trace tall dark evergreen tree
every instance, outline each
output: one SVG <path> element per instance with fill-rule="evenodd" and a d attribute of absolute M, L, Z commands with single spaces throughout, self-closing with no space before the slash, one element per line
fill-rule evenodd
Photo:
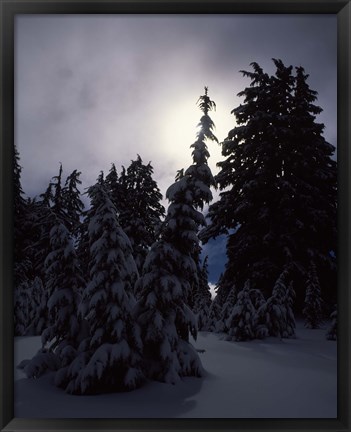
<path fill-rule="evenodd" d="M 64 217 L 63 221 L 66 227 L 73 236 L 77 238 L 81 218 L 83 213 L 84 205 L 81 199 L 81 194 L 78 186 L 82 183 L 79 177 L 81 173 L 75 169 L 66 179 L 65 185 L 62 189 L 62 197 Z"/>
<path fill-rule="evenodd" d="M 279 60 L 273 60 L 277 70 L 274 76 L 268 76 L 257 63 L 253 63 L 253 72 L 242 71 L 252 82 L 238 95 L 245 98 L 243 103 L 233 110 L 237 125 L 222 144 L 223 161 L 218 163 L 220 171 L 216 178 L 221 189 L 220 200 L 210 206 L 209 216 L 212 224 L 201 234 L 204 241 L 223 233 L 228 234 L 226 270 L 218 288 L 227 292 L 233 283 L 240 287 L 250 278 L 253 287 L 261 290 L 267 298 L 270 294 L 272 286 L 285 266 L 290 264 L 292 278 L 296 283 L 296 304 L 301 312 L 304 297 L 303 286 L 310 260 L 315 258 L 318 273 L 329 272 L 326 285 L 322 288 L 332 297 L 336 290 L 335 253 L 336 231 L 336 164 L 332 158 L 334 147 L 326 142 L 322 134 L 324 126 L 316 122 L 316 115 L 322 110 L 313 104 L 317 94 L 309 89 L 303 69 L 298 67 L 294 77 L 291 66 L 287 67 Z"/>
<path fill-rule="evenodd" d="M 137 159 L 132 161 L 128 168 L 122 167 L 119 177 L 114 163 L 111 168 L 104 182 L 105 187 L 111 199 L 117 210 L 120 225 L 128 236 L 131 242 L 133 250 L 133 255 L 137 265 L 138 271 L 141 272 L 147 254 L 151 246 L 157 239 L 159 229 L 165 214 L 165 210 L 161 203 L 162 196 L 156 182 L 153 178 L 153 168 L 150 162 L 145 166 L 141 158 L 138 154 Z"/>
<path fill-rule="evenodd" d="M 125 183 L 126 177 L 126 171 L 123 166 L 119 177 L 116 167 L 114 163 L 112 163 L 110 170 L 106 177 L 104 181 L 104 185 L 105 189 L 108 193 L 111 200 L 118 212 L 119 218 L 119 222 L 121 225 L 121 215 L 124 211 L 128 204 L 128 199 L 126 187 Z"/>
<path fill-rule="evenodd" d="M 289 179 L 290 187 L 286 194 L 286 201 L 281 205 L 291 209 L 290 213 L 286 212 L 284 216 L 283 226 L 290 227 L 289 238 L 289 246 L 297 266 L 302 266 L 302 275 L 296 283 L 295 288 L 301 287 L 299 294 L 298 302 L 301 308 L 304 298 L 304 287 L 311 260 L 315 263 L 317 275 L 320 281 L 321 292 L 325 300 L 332 304 L 336 303 L 336 288 L 337 284 L 336 265 L 337 235 L 337 163 L 332 157 L 335 151 L 334 146 L 327 142 L 323 136 L 324 125 L 316 122 L 316 116 L 321 113 L 322 109 L 314 104 L 317 98 L 317 92 L 310 89 L 307 82 L 308 76 L 302 67 L 297 67 L 296 73 L 290 129 L 294 131 L 293 138 L 294 151 L 290 152 L 285 177 Z"/>
<path fill-rule="evenodd" d="M 29 332 L 36 334 L 40 334 L 45 327 L 49 324 L 49 312 L 46 305 L 47 301 L 53 293 L 52 289 L 53 285 L 49 283 L 47 273 L 45 269 L 45 262 L 48 255 L 52 253 L 52 248 L 50 236 L 50 232 L 58 223 L 62 223 L 69 231 L 69 235 L 76 234 L 79 222 L 80 214 L 83 205 L 80 199 L 80 193 L 77 186 L 80 182 L 79 177 L 80 173 L 75 170 L 68 176 L 64 187 L 62 177 L 63 171 L 61 163 L 60 165 L 58 175 L 52 178 L 45 192 L 41 194 L 39 200 L 30 200 L 27 204 L 27 234 L 28 244 L 25 250 L 28 257 L 31 263 L 30 280 L 30 287 L 34 284 L 36 277 L 40 279 L 44 287 L 43 299 L 39 302 L 37 312 L 37 317 L 31 324 Z"/>
<path fill-rule="evenodd" d="M 77 244 L 77 255 L 80 263 L 82 275 L 85 280 L 89 280 L 90 275 L 89 274 L 90 248 L 90 244 L 88 228 L 89 226 L 92 213 L 88 210 L 83 210 L 82 215 L 82 221 L 79 225 L 78 229 Z M 105 189 L 105 183 L 104 174 L 102 170 L 96 180 L 97 184 L 101 185 L 108 194 L 112 202 L 110 192 L 112 191 L 106 185 Z M 88 194 L 88 189 L 84 194 Z M 107 185 L 110 183 L 107 181 Z"/>
<path fill-rule="evenodd" d="M 153 168 L 150 162 L 145 166 L 139 154 L 136 160 L 132 161 L 126 171 L 125 179 L 123 183 L 126 193 L 126 204 L 124 208 L 120 213 L 121 225 L 128 236 L 131 242 L 133 250 L 133 255 L 137 265 L 138 271 L 141 272 L 145 261 L 146 256 L 152 244 L 157 240 L 161 222 L 165 214 L 164 208 L 160 202 L 162 200 L 162 196 L 156 182 L 152 177 L 153 173 Z"/>
<path fill-rule="evenodd" d="M 52 178 L 45 192 L 40 195 L 38 200 L 35 199 L 32 203 L 32 209 L 31 244 L 29 248 L 29 252 L 32 256 L 35 275 L 45 281 L 45 260 L 47 256 L 51 251 L 50 240 L 50 232 L 56 222 L 56 217 L 63 221 L 65 218 L 62 197 L 62 164 L 60 164 L 58 175 Z"/>
<path fill-rule="evenodd" d="M 192 150 L 193 164 L 184 172 L 179 172 L 180 176 L 185 176 L 189 177 L 195 191 L 197 191 L 198 196 L 195 195 L 193 203 L 196 209 L 203 211 L 204 203 L 209 203 L 212 199 L 212 193 L 208 194 L 205 201 L 203 194 L 211 187 L 216 187 L 216 183 L 207 161 L 210 156 L 206 142 L 211 141 L 219 142 L 213 132 L 215 127 L 214 123 L 209 115 L 209 112 L 216 109 L 216 104 L 208 97 L 208 87 L 204 87 L 205 92 L 204 95 L 200 96 L 197 103 L 203 115 L 202 116 L 198 125 L 199 129 L 196 136 L 196 140 L 191 146 Z M 190 307 L 194 308 L 194 302 L 199 288 L 198 284 L 192 285 L 188 300 Z M 200 246 L 194 252 L 193 257 L 197 266 L 197 271 L 200 276 L 201 269 L 200 256 L 201 250 Z"/>
<path fill-rule="evenodd" d="M 142 276 L 138 283 L 141 295 L 135 311 L 142 330 L 146 368 L 151 379 L 175 383 L 183 376 L 202 376 L 202 365 L 197 353 L 189 341 L 189 332 L 195 339 L 197 335 L 196 319 L 188 304 L 192 288 L 199 286 L 199 245 L 198 230 L 207 223 L 199 210 L 213 198 L 209 186 L 215 182 L 206 161 L 209 155 L 204 139 L 212 137 L 213 122 L 208 118 L 208 112 L 214 105 L 208 97 L 206 88 L 205 95 L 200 98 L 200 108 L 204 114 L 200 122 L 202 126 L 192 147 L 193 164 L 184 172 L 180 172 L 174 184 L 169 187 L 166 196 L 170 202 L 166 218 L 160 233 L 160 238 L 152 247 L 146 259 Z"/>

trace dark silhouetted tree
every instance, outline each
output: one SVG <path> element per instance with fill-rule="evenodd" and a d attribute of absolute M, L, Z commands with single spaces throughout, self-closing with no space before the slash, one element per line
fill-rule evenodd
<path fill-rule="evenodd" d="M 322 110 L 314 104 L 317 93 L 309 89 L 303 69 L 298 67 L 294 76 L 292 66 L 287 67 L 279 60 L 273 60 L 276 67 L 275 75 L 269 77 L 257 63 L 252 64 L 253 72 L 242 71 L 251 81 L 250 85 L 238 94 L 245 99 L 233 112 L 237 124 L 222 144 L 223 161 L 218 163 L 220 171 L 216 178 L 221 189 L 220 200 L 210 206 L 209 215 L 211 223 L 200 236 L 204 241 L 223 233 L 228 235 L 227 252 L 228 259 L 223 277 L 219 285 L 219 290 L 228 291 L 233 283 L 240 287 L 250 278 L 253 287 L 261 290 L 267 298 L 270 294 L 271 287 L 285 265 L 291 265 L 291 277 L 295 282 L 297 307 L 301 312 L 304 298 L 302 289 L 310 261 L 315 260 L 318 274 L 327 274 L 323 288 L 332 299 L 336 291 L 335 247 L 336 241 L 336 164 L 332 158 L 335 148 L 322 136 L 324 126 L 316 122 L 316 117 Z"/>

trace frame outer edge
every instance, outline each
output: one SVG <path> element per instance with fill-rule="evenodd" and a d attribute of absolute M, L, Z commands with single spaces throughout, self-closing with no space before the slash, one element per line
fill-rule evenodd
<path fill-rule="evenodd" d="M 11 117 L 13 113 L 13 78 L 3 69 L 5 62 L 5 45 L 14 43 L 5 39 L 11 36 L 13 28 L 13 8 L 16 4 L 24 9 L 29 8 L 31 3 L 44 8 L 57 2 L 47 1 L 16 1 L 11 5 L 9 0 L 0 0 L 0 16 L 2 29 L 0 33 L 1 60 L 0 117 L 4 122 L 1 128 L 0 145 L 0 210 L 0 269 L 0 315 L 0 360 L 3 364 L 11 367 L 12 372 L 3 368 L 0 374 L 0 430 L 8 432 L 18 430 L 26 431 L 41 430 L 59 431 L 66 430 L 95 430 L 95 427 L 84 427 L 68 428 L 58 421 L 57 426 L 45 427 L 41 421 L 26 423 L 26 419 L 13 419 L 13 387 L 8 386 L 13 377 L 13 352 L 7 349 L 9 340 L 13 335 L 13 328 L 10 333 L 4 326 L 12 321 L 13 300 L 11 291 L 2 288 L 12 282 L 12 275 L 5 271 L 8 265 L 12 266 L 12 248 L 11 241 L 13 230 L 4 224 L 12 218 L 12 182 L 5 181 L 12 177 L 12 155 L 13 131 Z M 346 319 L 342 321 L 343 331 L 338 343 L 338 367 L 343 368 L 344 378 L 342 383 L 338 377 L 338 388 L 342 390 L 338 415 L 339 424 L 319 429 L 314 427 L 307 430 L 332 430 L 345 432 L 350 430 L 350 416 L 349 412 L 351 383 L 349 370 L 351 341 L 349 312 L 351 308 L 350 283 L 350 255 L 349 247 L 351 239 L 350 224 L 349 220 L 351 207 L 349 200 L 351 189 L 349 167 L 351 167 L 350 148 L 351 88 L 348 82 L 351 74 L 350 42 L 351 12 L 351 1 L 335 0 L 334 5 L 327 1 L 308 1 L 304 4 L 325 6 L 329 13 L 338 9 L 338 142 L 338 155 L 341 161 L 340 166 L 341 170 L 340 175 L 343 180 L 342 196 L 344 200 L 339 207 L 339 222 L 343 223 L 343 236 L 338 235 L 340 252 L 338 259 L 344 273 L 339 281 L 339 306 Z M 150 432 L 162 429 L 145 426 L 141 428 L 133 426 L 118 428 L 103 427 L 102 423 L 98 430 L 103 431 L 114 430 L 134 432 L 143 430 Z M 278 8 L 285 3 L 286 8 L 302 4 L 299 0 L 283 2 L 273 1 L 260 3 Z M 259 2 L 254 0 L 250 4 L 256 10 L 260 8 Z M 177 427 L 168 427 L 169 432 L 187 429 Z M 258 431 L 266 428 L 245 427 L 245 430 Z M 293 426 L 290 431 L 297 430 L 302 431 L 307 429 Z M 69 6 L 69 1 L 62 0 L 62 6 Z M 114 1 L 101 1 L 101 5 L 106 5 Z M 344 287 L 343 293 L 340 289 L 341 282 Z M 237 4 L 241 3 L 245 7 L 243 1 L 233 2 Z M 10 56 L 6 59 L 12 61 L 14 57 Z M 87 0 L 85 6 L 93 1 Z M 190 428 L 195 432 L 199 428 Z M 78 0 L 75 4 L 84 3 Z M 140 6 L 145 1 L 139 1 Z M 171 0 L 170 5 L 176 3 Z M 204 4 L 211 2 L 204 0 Z M 344 289 L 346 283 L 348 290 Z M 179 4 L 186 2 L 181 0 Z"/>
<path fill-rule="evenodd" d="M 338 225 L 343 228 L 343 232 L 338 232 L 338 271 L 343 270 L 338 276 L 338 316 L 339 322 L 338 327 L 338 417 L 342 422 L 346 430 L 350 430 L 350 393 L 351 389 L 350 370 L 351 329 L 350 316 L 351 307 L 350 284 L 351 279 L 350 260 L 351 256 L 350 252 L 351 236 L 350 226 L 351 204 L 350 196 L 351 188 L 351 178 L 350 174 L 351 160 L 351 150 L 350 124 L 351 112 L 350 108 L 351 94 L 350 78 L 351 74 L 351 54 L 350 50 L 351 24 L 351 1 L 339 12 L 338 19 L 338 71 L 337 78 L 338 114 L 337 118 L 338 126 L 338 181 L 339 187 L 338 198 Z M 339 331 L 341 327 L 343 332 Z"/>

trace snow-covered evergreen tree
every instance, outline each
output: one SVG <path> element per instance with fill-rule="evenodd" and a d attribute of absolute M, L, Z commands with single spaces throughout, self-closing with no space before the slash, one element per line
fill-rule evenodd
<path fill-rule="evenodd" d="M 51 251 L 48 255 L 45 261 L 46 283 L 46 293 L 51 293 L 47 303 L 48 315 L 48 326 L 42 332 L 42 348 L 38 353 L 25 367 L 25 373 L 30 377 L 36 377 L 45 372 L 51 361 L 56 357 L 55 363 L 57 366 L 69 363 L 74 355 L 79 342 L 78 338 L 80 333 L 80 325 L 78 321 L 78 304 L 80 300 L 79 293 L 84 282 L 80 275 L 80 271 L 73 244 L 73 240 L 63 222 L 58 219 L 50 232 L 50 239 Z M 35 287 L 37 294 L 41 295 L 39 287 Z M 39 300 L 41 305 L 43 301 L 43 295 Z M 36 321 L 38 318 L 38 307 L 36 311 Z M 37 280 L 36 285 L 41 281 Z"/>
<path fill-rule="evenodd" d="M 146 256 L 152 244 L 157 240 L 161 222 L 165 214 L 165 210 L 161 203 L 162 196 L 156 182 L 153 178 L 153 168 L 150 162 L 146 165 L 138 154 L 137 159 L 132 161 L 127 169 L 124 181 L 124 185 L 126 193 L 126 204 L 120 214 L 121 225 L 131 242 L 133 249 L 133 255 L 137 265 L 138 271 L 141 272 L 145 261 Z"/>
<path fill-rule="evenodd" d="M 274 285 L 271 296 L 267 299 L 266 303 L 262 303 L 256 312 L 255 325 L 261 327 L 262 334 L 264 335 L 264 325 L 267 329 L 267 335 L 282 338 L 295 337 L 295 320 L 292 308 L 295 295 L 291 282 L 287 288 L 287 281 L 289 273 L 286 267 L 278 278 Z"/>
<path fill-rule="evenodd" d="M 50 237 L 51 251 L 45 260 L 46 284 L 48 290 L 51 294 L 48 303 L 50 322 L 49 327 L 42 333 L 42 341 L 43 345 L 50 345 L 50 350 L 60 353 L 66 345 L 70 345 L 75 346 L 80 329 L 78 318 L 78 306 L 80 302 L 80 293 L 85 282 L 80 273 L 80 269 L 74 246 L 73 240 L 69 232 L 63 223 L 59 219 L 50 232 Z"/>
<path fill-rule="evenodd" d="M 204 140 L 208 138 L 213 139 L 212 130 L 213 124 L 207 113 L 214 106 L 208 97 L 206 88 L 204 96 L 200 97 L 200 108 L 204 114 L 200 122 L 201 128 L 196 141 L 192 146 L 193 164 L 184 172 L 177 176 L 175 183 L 168 188 L 166 196 L 170 202 L 166 218 L 160 233 L 160 239 L 152 246 L 144 264 L 142 277 L 138 283 L 141 295 L 135 312 L 141 327 L 144 344 L 144 356 L 149 377 L 156 380 L 175 383 L 183 376 L 201 376 L 203 368 L 197 353 L 189 341 L 189 332 L 196 339 L 197 332 L 195 315 L 188 305 L 188 299 L 193 296 L 192 290 L 199 285 L 199 243 L 198 232 L 200 227 L 206 224 L 204 217 L 198 209 L 203 209 L 204 203 L 208 203 L 213 198 L 209 186 L 214 183 L 211 171 L 207 164 L 209 154 Z"/>
<path fill-rule="evenodd" d="M 119 225 L 116 210 L 102 184 L 98 183 L 88 189 L 88 193 L 91 200 L 91 207 L 89 211 L 89 224 L 88 228 L 90 251 L 90 260 L 89 265 L 90 279 L 84 291 L 80 311 L 82 318 L 87 322 L 89 329 L 89 336 L 81 342 L 77 355 L 71 364 L 59 371 L 56 377 L 56 384 L 65 388 L 67 392 L 75 394 L 92 394 L 115 391 L 124 391 L 131 390 L 139 386 L 145 378 L 141 369 L 141 356 L 142 342 L 137 325 L 132 315 L 134 305 L 133 288 L 138 276 L 135 262 L 132 256 L 132 248 L 128 238 Z"/>
<path fill-rule="evenodd" d="M 229 295 L 231 290 L 227 284 L 226 289 L 222 289 L 221 282 L 223 275 L 221 273 L 218 284 L 216 285 L 215 290 L 216 294 L 211 304 L 209 312 L 209 316 L 207 322 L 206 330 L 212 332 L 220 332 L 223 327 L 222 324 L 221 319 L 223 307 Z"/>
<path fill-rule="evenodd" d="M 305 326 L 308 328 L 315 329 L 319 328 L 324 321 L 323 316 L 323 299 L 322 301 L 320 286 L 315 264 L 311 262 L 307 277 L 306 286 L 306 293 L 303 314 L 305 318 Z"/>
<path fill-rule="evenodd" d="M 35 276 L 34 280 L 29 281 L 29 288 L 28 297 L 29 297 L 27 301 L 29 305 L 29 325 L 26 330 L 25 335 L 41 335 L 43 331 L 44 331 L 48 324 L 48 310 L 47 306 L 48 298 L 48 290 L 46 289 L 42 280 L 39 276 Z"/>
<path fill-rule="evenodd" d="M 80 223 L 80 219 L 83 213 L 84 205 L 81 199 L 81 195 L 78 186 L 82 183 L 80 179 L 81 172 L 74 170 L 66 179 L 65 185 L 62 189 L 62 197 L 64 216 L 65 214 L 64 221 L 66 227 L 72 235 L 76 237 L 78 234 L 78 230 Z"/>
<path fill-rule="evenodd" d="M 228 322 L 230 321 L 228 321 L 232 314 L 237 300 L 237 296 L 238 292 L 237 291 L 236 286 L 233 286 L 228 295 L 222 307 L 221 314 L 216 326 L 218 332 L 219 331 L 223 332 L 227 332 L 229 331 Z"/>
<path fill-rule="evenodd" d="M 219 142 L 213 132 L 215 127 L 214 123 L 209 115 L 209 112 L 216 109 L 216 104 L 208 97 L 208 87 L 204 87 L 205 92 L 204 95 L 200 96 L 197 102 L 198 106 L 203 114 L 198 125 L 199 129 L 196 136 L 196 140 L 191 146 L 192 150 L 193 163 L 188 169 L 179 172 L 177 178 L 181 179 L 182 176 L 186 176 L 191 183 L 195 193 L 193 197 L 193 204 L 196 209 L 202 211 L 205 203 L 209 203 L 212 199 L 212 195 L 210 187 L 216 187 L 216 183 L 207 162 L 210 155 L 206 142 L 210 141 Z M 192 285 L 188 300 L 190 307 L 194 309 L 194 301 L 199 288 L 196 283 Z M 193 258 L 196 263 L 198 275 L 202 273 L 200 259 L 201 248 L 200 246 L 193 252 Z"/>
<path fill-rule="evenodd" d="M 136 309 L 136 316 L 141 327 L 144 346 L 145 369 L 151 379 L 172 383 L 176 382 L 183 376 L 202 376 L 202 366 L 197 353 L 189 341 L 189 331 L 195 339 L 197 332 L 195 316 L 187 304 L 187 300 L 193 283 L 197 283 L 197 267 L 192 256 L 199 241 L 197 236 L 198 226 L 204 223 L 203 215 L 193 207 L 193 194 L 188 177 L 183 177 L 168 189 L 167 196 L 171 203 L 168 210 L 166 219 L 161 231 L 161 238 L 151 248 L 144 265 L 142 276 L 138 283 L 141 296 Z"/>
<path fill-rule="evenodd" d="M 250 281 L 248 280 L 245 284 L 243 289 L 237 294 L 237 300 L 234 306 L 231 314 L 227 321 L 226 325 L 228 329 L 228 333 L 227 340 L 242 341 L 252 340 L 255 337 L 254 324 L 255 309 L 251 301 L 250 296 Z"/>
<path fill-rule="evenodd" d="M 89 226 L 92 213 L 88 210 L 83 210 L 82 215 L 83 219 L 78 228 L 77 249 L 77 254 L 80 263 L 82 275 L 85 280 L 89 280 L 90 277 L 89 272 L 90 250 L 90 244 L 88 228 Z M 106 182 L 103 171 L 100 172 L 96 180 L 97 184 L 103 186 L 112 202 L 111 195 L 111 191 L 108 186 L 112 180 Z M 111 169 L 112 172 L 114 165 Z M 84 193 L 87 194 L 88 190 Z M 113 179 L 113 173 L 112 176 Z"/>
<path fill-rule="evenodd" d="M 211 306 L 211 295 L 210 288 L 208 282 L 208 266 L 207 262 L 208 260 L 208 256 L 206 256 L 202 265 L 201 271 L 199 275 L 199 282 L 195 293 L 193 311 L 197 318 L 197 326 L 199 331 L 207 329 L 207 323 L 209 315 L 209 311 Z"/>
<path fill-rule="evenodd" d="M 259 339 L 263 339 L 267 337 L 269 333 L 266 323 L 265 308 L 266 304 L 266 300 L 262 293 L 260 289 L 251 289 L 249 294 L 253 305 L 255 309 L 255 312 L 253 321 L 253 325 L 255 333 L 255 338 Z"/>
<path fill-rule="evenodd" d="M 38 200 L 34 199 L 31 204 L 31 230 L 30 234 L 31 242 L 27 252 L 32 256 L 34 275 L 39 277 L 45 282 L 45 259 L 51 250 L 50 241 L 50 232 L 56 222 L 56 217 L 63 221 L 65 220 L 62 192 L 62 164 L 60 164 L 58 175 L 52 178 L 45 192 L 40 195 Z"/>
<path fill-rule="evenodd" d="M 21 336 L 26 334 L 26 331 L 30 323 L 30 308 L 31 304 L 30 293 L 30 284 L 28 280 L 24 280 L 15 287 L 14 306 L 14 328 L 16 336 Z"/>
<path fill-rule="evenodd" d="M 117 210 L 119 217 L 119 222 L 121 225 L 121 214 L 122 216 L 124 211 L 128 206 L 128 198 L 126 186 L 126 170 L 123 166 L 119 177 L 116 167 L 112 162 L 110 170 L 103 182 L 105 189 L 109 195 L 112 202 Z"/>
<path fill-rule="evenodd" d="M 219 304 L 217 296 L 212 300 L 209 310 L 206 326 L 203 330 L 205 330 L 211 332 L 219 332 L 221 327 L 220 324 L 220 319 L 222 310 L 222 306 Z"/>
<path fill-rule="evenodd" d="M 315 257 L 318 274 L 326 274 L 323 292 L 328 292 L 330 297 L 335 296 L 336 286 L 335 255 L 329 251 L 335 251 L 336 233 L 336 162 L 331 158 L 335 149 L 322 137 L 323 125 L 316 123 L 316 117 L 322 110 L 313 104 L 317 94 L 309 89 L 303 69 L 298 67 L 294 76 L 291 66 L 286 67 L 281 60 L 273 60 L 276 67 L 275 75 L 270 76 L 256 63 L 252 64 L 253 72 L 242 71 L 251 81 L 250 85 L 238 94 L 245 100 L 232 111 L 236 119 L 237 126 L 231 130 L 222 145 L 222 153 L 225 159 L 219 163 L 220 171 L 216 178 L 221 189 L 220 200 L 210 206 L 209 215 L 212 223 L 201 233 L 203 241 L 221 234 L 228 234 L 227 251 L 228 262 L 218 289 L 228 292 L 233 283 L 241 287 L 248 278 L 268 297 L 274 283 L 287 261 L 293 263 L 292 278 L 295 282 L 296 296 L 296 306 L 302 311 L 304 295 L 301 288 L 304 274 L 308 267 L 311 256 Z"/>
<path fill-rule="evenodd" d="M 30 303 L 29 311 L 31 316 L 29 325 L 24 334 L 39 335 L 48 324 L 48 319 L 47 302 L 49 295 L 45 287 L 45 273 L 44 262 L 47 255 L 50 251 L 49 237 L 48 233 L 53 220 L 51 211 L 43 202 L 35 199 L 29 199 L 27 203 L 26 231 L 26 245 L 23 251 L 26 255 L 26 259 L 21 266 L 25 266 L 25 272 L 26 281 L 22 287 L 26 286 L 27 291 L 26 297 Z M 22 303 L 18 301 L 15 287 L 15 318 L 19 312 L 18 309 Z M 39 294 L 43 298 L 38 298 Z"/>
<path fill-rule="evenodd" d="M 121 199 L 124 199 L 124 194 L 120 193 L 120 184 L 118 180 L 118 175 L 116 167 L 114 163 L 112 163 L 111 166 L 110 170 L 106 177 L 104 181 L 104 186 L 106 191 L 109 195 L 110 198 L 112 202 L 115 206 L 117 209 L 117 203 L 121 201 Z"/>
<path fill-rule="evenodd" d="M 141 272 L 146 256 L 151 246 L 157 239 L 162 219 L 164 218 L 165 212 L 164 208 L 161 203 L 162 196 L 156 182 L 153 178 L 153 168 L 150 162 L 146 165 L 143 162 L 139 154 L 136 160 L 131 160 L 131 164 L 127 168 L 123 167 L 119 176 L 115 164 L 112 164 L 111 168 L 104 182 L 105 188 L 117 210 L 120 225 L 129 238 L 131 242 L 133 250 L 133 255 L 137 265 L 138 271 Z"/>
<path fill-rule="evenodd" d="M 34 280 L 27 279 L 18 286 L 15 298 L 15 335 L 40 335 L 45 328 L 48 322 L 47 303 L 47 292 L 44 287 L 42 281 L 39 277 L 35 277 Z"/>

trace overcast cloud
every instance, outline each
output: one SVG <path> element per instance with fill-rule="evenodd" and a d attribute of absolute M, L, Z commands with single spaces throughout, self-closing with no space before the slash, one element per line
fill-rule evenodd
<path fill-rule="evenodd" d="M 319 95 L 318 104 L 325 110 L 318 120 L 326 124 L 325 137 L 336 147 L 336 15 L 101 15 L 97 16 L 49 15 L 23 15 L 16 18 L 15 49 L 15 137 L 21 158 L 23 190 L 30 197 L 43 192 L 52 176 L 56 175 L 61 161 L 65 177 L 75 169 L 82 171 L 83 189 L 94 183 L 101 169 L 107 174 L 113 161 L 118 171 L 139 153 L 144 162 L 152 162 L 156 179 L 163 194 L 174 179 L 176 171 L 191 164 L 191 151 L 189 147 L 195 140 L 196 126 L 202 114 L 195 104 L 205 85 L 209 87 L 209 95 L 216 102 L 217 110 L 211 116 L 216 125 L 216 135 L 220 141 L 226 137 L 229 130 L 235 126 L 234 118 L 229 112 L 242 101 L 236 96 L 250 82 L 238 72 L 243 69 L 250 70 L 250 62 L 258 62 L 267 72 L 274 73 L 272 58 L 281 58 L 286 65 L 303 66 L 310 75 L 309 84 Z M 209 143 L 211 156 L 209 163 L 213 172 L 218 172 L 215 165 L 221 158 L 220 145 Z"/>
<path fill-rule="evenodd" d="M 235 122 L 229 112 L 240 102 L 236 95 L 250 82 L 239 74 L 240 69 L 250 69 L 249 62 L 256 61 L 269 72 L 273 72 L 272 57 L 281 58 L 285 64 L 302 65 L 310 75 L 310 86 L 319 92 L 319 103 L 325 111 L 320 120 L 326 124 L 325 136 L 336 146 L 336 19 L 334 15 L 250 15 L 171 16 L 157 15 L 106 15 L 100 16 L 46 15 L 34 16 L 24 15 L 18 17 L 16 23 L 16 143 L 20 152 L 23 169 L 23 187 L 28 196 L 42 192 L 50 178 L 57 173 L 59 162 L 62 162 L 66 175 L 76 168 L 81 171 L 85 187 L 93 183 L 101 170 L 107 172 L 114 161 L 118 169 L 122 164 L 126 165 L 139 153 L 145 162 L 151 161 L 163 192 L 173 180 L 176 170 L 189 165 L 191 161 L 189 145 L 195 140 L 196 127 L 201 114 L 195 104 L 205 85 L 209 86 L 209 95 L 217 103 L 217 111 L 212 114 L 218 139 L 222 141 Z M 216 172 L 215 163 L 221 158 L 219 146 L 214 144 L 210 147 L 212 168 Z"/>

